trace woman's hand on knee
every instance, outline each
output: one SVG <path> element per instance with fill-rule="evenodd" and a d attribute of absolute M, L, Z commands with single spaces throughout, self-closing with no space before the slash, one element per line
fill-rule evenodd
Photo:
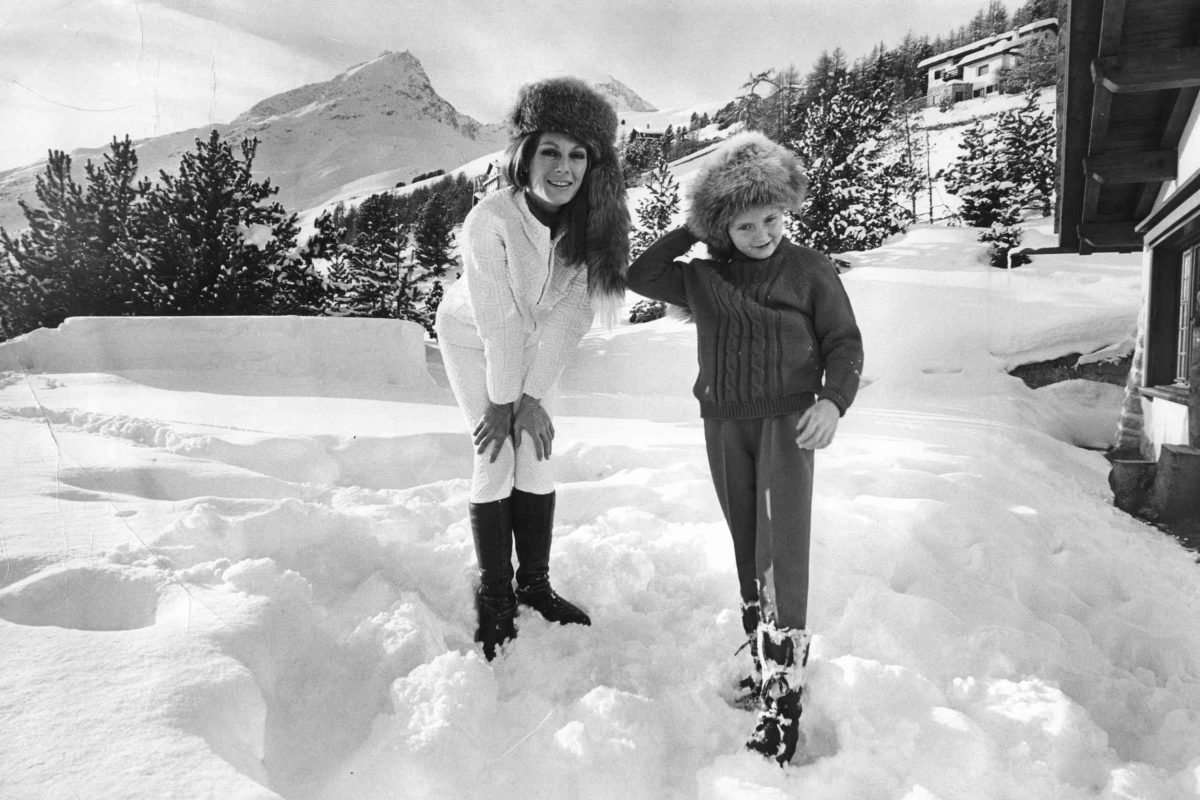
<path fill-rule="evenodd" d="M 520 447 L 523 433 L 527 434 L 533 445 L 538 461 L 550 458 L 555 431 L 551 418 L 538 399 L 524 394 L 517 406 L 513 424 L 514 447 Z"/>
<path fill-rule="evenodd" d="M 473 431 L 473 439 L 476 453 L 482 455 L 491 447 L 490 462 L 495 462 L 505 442 L 512 433 L 513 425 L 513 403 L 502 404 L 490 403 L 488 408 L 479 419 Z"/>

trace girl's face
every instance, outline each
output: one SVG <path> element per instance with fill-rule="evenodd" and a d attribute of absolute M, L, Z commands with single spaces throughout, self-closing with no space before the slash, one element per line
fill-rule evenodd
<path fill-rule="evenodd" d="M 534 153 L 529 165 L 529 190 L 545 206 L 551 209 L 558 209 L 573 199 L 579 190 L 587 170 L 588 158 L 586 149 L 580 142 L 565 134 L 554 132 L 545 132 L 540 134 Z"/>
<path fill-rule="evenodd" d="M 735 248 L 749 259 L 766 259 L 774 253 L 782 238 L 784 210 L 777 206 L 756 206 L 741 212 L 730 223 L 728 233 Z"/>

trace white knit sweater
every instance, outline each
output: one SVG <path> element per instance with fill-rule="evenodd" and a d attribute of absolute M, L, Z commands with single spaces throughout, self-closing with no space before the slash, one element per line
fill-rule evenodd
<path fill-rule="evenodd" d="M 436 327 L 440 341 L 481 349 L 486 353 L 488 397 L 495 403 L 513 402 L 524 393 L 541 400 L 556 382 L 568 356 L 593 322 L 593 311 L 587 294 L 587 268 L 563 264 L 555 254 L 548 228 L 534 217 L 520 191 L 501 190 L 484 198 L 466 217 L 459 240 L 464 276 L 447 290 L 437 311 Z M 527 369 L 526 349 L 535 348 Z"/>

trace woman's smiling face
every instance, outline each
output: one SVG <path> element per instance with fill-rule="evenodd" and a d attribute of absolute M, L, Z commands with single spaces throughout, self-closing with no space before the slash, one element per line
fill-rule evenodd
<path fill-rule="evenodd" d="M 584 178 L 588 164 L 587 150 L 581 143 L 566 134 L 555 132 L 545 132 L 540 134 L 534 153 L 529 165 L 529 190 L 543 205 L 551 209 L 558 209 L 572 200 L 579 190 Z"/>

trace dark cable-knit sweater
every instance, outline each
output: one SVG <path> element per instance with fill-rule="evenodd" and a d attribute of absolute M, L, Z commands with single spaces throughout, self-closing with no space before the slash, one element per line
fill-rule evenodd
<path fill-rule="evenodd" d="M 830 399 L 843 415 L 857 394 L 863 361 L 862 338 L 847 294 L 829 257 L 784 239 L 771 257 L 757 261 L 736 253 L 731 261 L 679 260 L 698 240 L 684 227 L 665 234 L 631 264 L 628 276 L 628 287 L 638 294 L 689 308 L 697 327 L 699 374 L 693 390 L 704 418 L 739 419 L 768 417 L 804 410 L 819 399 Z"/>

